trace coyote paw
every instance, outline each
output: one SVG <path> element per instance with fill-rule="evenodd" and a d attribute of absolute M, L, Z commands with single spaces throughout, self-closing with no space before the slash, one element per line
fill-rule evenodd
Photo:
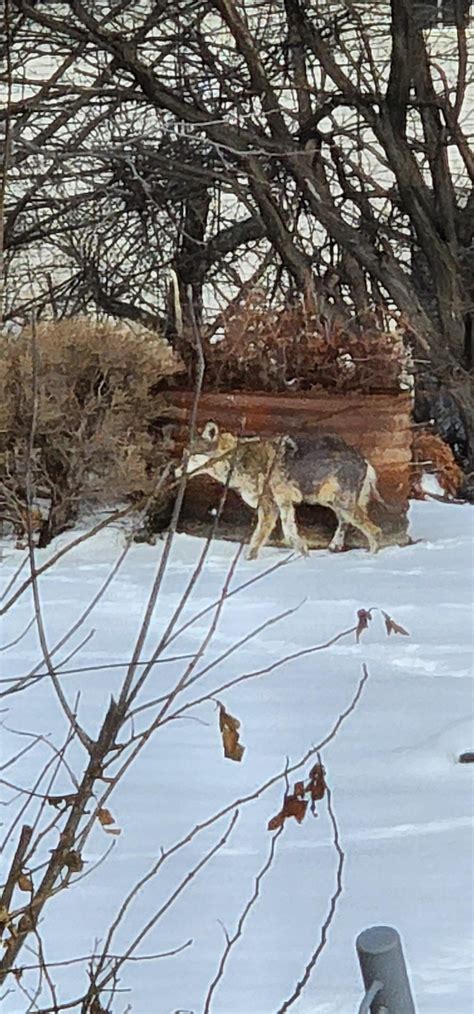
<path fill-rule="evenodd" d="M 249 546 L 245 555 L 246 555 L 246 559 L 250 561 L 258 558 L 258 548 L 256 547 Z"/>
<path fill-rule="evenodd" d="M 298 553 L 305 557 L 309 556 L 309 549 L 305 540 L 299 540 L 293 544 L 293 549 Z"/>

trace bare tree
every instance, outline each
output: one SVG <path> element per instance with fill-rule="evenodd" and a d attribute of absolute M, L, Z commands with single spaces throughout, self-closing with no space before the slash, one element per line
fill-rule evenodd
<path fill-rule="evenodd" d="M 393 312 L 439 377 L 455 392 L 473 425 L 469 388 L 472 332 L 473 166 L 468 105 L 472 93 L 465 3 L 452 4 L 443 32 L 430 32 L 423 6 L 403 0 L 368 5 L 356 0 L 244 4 L 231 0 L 181 0 L 177 3 L 34 3 L 12 0 L 12 68 L 17 76 L 33 46 L 51 59 L 52 74 L 31 94 L 10 104 L 12 148 L 5 240 L 10 278 L 20 249 L 32 256 L 35 243 L 47 241 L 53 263 L 61 250 L 69 267 L 62 283 L 44 281 L 42 300 L 70 307 L 85 302 L 118 313 L 133 312 L 163 323 L 169 334 L 177 331 L 164 268 L 174 265 L 180 285 L 192 284 L 198 322 L 222 302 L 222 287 L 237 287 L 270 247 L 274 255 L 266 269 L 271 283 L 288 292 L 323 287 L 331 276 L 329 301 L 345 307 L 363 323 L 375 312 Z"/>

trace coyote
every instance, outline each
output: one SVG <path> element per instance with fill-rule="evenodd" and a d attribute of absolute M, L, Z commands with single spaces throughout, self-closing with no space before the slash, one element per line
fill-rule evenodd
<path fill-rule="evenodd" d="M 208 474 L 221 483 L 238 491 L 244 501 L 258 512 L 257 524 L 250 541 L 247 558 L 255 559 L 273 531 L 279 515 L 285 540 L 294 550 L 306 555 L 309 549 L 297 529 L 294 506 L 301 503 L 316 504 L 330 507 L 336 515 L 338 526 L 329 547 L 332 552 L 342 551 L 348 525 L 353 525 L 366 536 L 371 552 L 377 552 L 380 529 L 368 518 L 367 509 L 371 497 L 382 500 L 377 490 L 375 469 L 363 456 L 338 436 L 322 433 L 295 439 L 286 435 L 270 439 L 254 437 L 237 437 L 229 432 L 220 432 L 215 422 L 209 420 L 193 442 L 187 468 L 188 474 Z M 180 466 L 175 475 L 183 474 Z"/>

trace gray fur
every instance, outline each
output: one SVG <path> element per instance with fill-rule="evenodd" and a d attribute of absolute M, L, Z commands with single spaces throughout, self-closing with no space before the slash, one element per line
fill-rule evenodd
<path fill-rule="evenodd" d="M 328 476 L 328 463 L 331 463 L 331 472 L 338 480 L 342 488 L 357 498 L 360 493 L 367 471 L 367 462 L 359 452 L 347 445 L 342 438 L 331 434 L 317 434 L 312 437 L 292 438 L 292 446 L 286 445 L 282 466 L 286 470 L 289 477 L 299 485 L 303 498 L 309 495 L 313 498 Z"/>

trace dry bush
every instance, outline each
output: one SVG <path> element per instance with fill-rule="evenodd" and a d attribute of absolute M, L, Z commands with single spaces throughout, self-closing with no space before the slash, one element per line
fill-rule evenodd
<path fill-rule="evenodd" d="M 412 482 L 411 496 L 422 499 L 425 497 L 421 487 L 421 478 L 424 471 L 434 473 L 442 487 L 448 495 L 456 497 L 459 493 L 463 484 L 464 478 L 462 470 L 456 462 L 451 448 L 437 435 L 425 429 L 415 432 L 413 443 L 413 458 L 415 466 Z"/>
<path fill-rule="evenodd" d="M 0 386 L 3 395 L 0 410 L 0 473 L 4 515 L 20 523 L 26 499 L 29 473 L 33 498 L 46 501 L 46 512 L 40 534 L 40 544 L 45 546 L 51 537 L 70 525 L 84 505 L 95 506 L 151 493 L 169 451 L 164 437 L 152 432 L 153 419 L 166 413 L 160 395 L 151 393 L 158 383 L 182 369 L 181 364 L 166 342 L 157 334 L 127 325 L 103 324 L 82 318 L 40 323 L 33 334 L 28 328 L 15 340 L 5 342 L 0 348 Z"/>
<path fill-rule="evenodd" d="M 397 391 L 411 387 L 406 351 L 400 334 L 382 331 L 372 322 L 364 329 L 335 318 L 330 319 L 321 311 L 307 311 L 302 304 L 282 309 L 269 309 L 262 289 L 255 289 L 232 304 L 223 317 L 224 338 L 208 348 L 205 383 L 207 387 L 217 390 L 250 390 L 268 392 L 317 389 L 379 391 Z"/>

